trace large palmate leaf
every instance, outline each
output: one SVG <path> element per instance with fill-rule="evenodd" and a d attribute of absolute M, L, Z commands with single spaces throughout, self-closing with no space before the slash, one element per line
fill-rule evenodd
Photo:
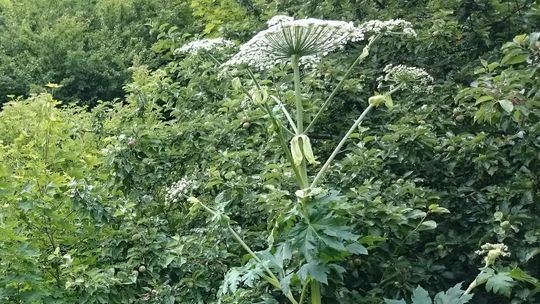
<path fill-rule="evenodd" d="M 420 286 L 417 287 L 413 292 L 410 304 L 466 304 L 472 299 L 473 295 L 469 294 L 465 294 L 465 291 L 461 289 L 461 282 L 445 292 L 439 292 L 432 301 L 427 291 Z M 408 304 L 405 300 L 401 299 L 399 300 L 385 299 L 385 304 Z"/>

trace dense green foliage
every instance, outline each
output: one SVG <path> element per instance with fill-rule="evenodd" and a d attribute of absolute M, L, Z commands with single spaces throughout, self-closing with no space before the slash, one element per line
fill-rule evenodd
<path fill-rule="evenodd" d="M 426 303 L 467 303 L 472 297 L 462 291 L 474 280 L 479 284 L 470 303 L 537 303 L 540 299 L 540 227 L 536 214 L 540 212 L 540 34 L 534 32 L 540 21 L 540 6 L 531 1 L 468 0 L 464 1 L 205 1 L 148 1 L 126 0 L 73 1 L 0 1 L 0 103 L 7 94 L 31 96 L 10 99 L 0 115 L 0 303 L 256 303 L 287 303 L 286 289 L 299 296 L 303 281 L 321 281 L 322 303 Z M 435 77 L 434 93 L 393 93 L 393 109 L 376 108 L 353 133 L 320 184 L 325 190 L 313 198 L 314 202 L 299 213 L 294 175 L 279 142 L 279 129 L 265 110 L 249 101 L 238 82 L 250 90 L 256 85 L 246 73 L 239 73 L 236 80 L 217 63 L 227 60 L 236 50 L 222 50 L 213 56 L 173 54 L 174 50 L 192 37 L 221 35 L 244 42 L 277 12 L 299 17 L 314 16 L 359 22 L 371 19 L 402 18 L 412 22 L 419 35 L 416 39 L 382 39 L 373 45 L 368 58 L 355 69 L 309 136 L 318 161 L 324 161 L 376 91 L 376 81 L 387 63 L 406 63 L 424 68 Z M 303 72 L 303 96 L 307 117 L 312 117 L 365 45 L 359 42 L 325 58 L 315 73 Z M 253 76 L 293 110 L 292 68 L 277 66 L 268 72 Z M 474 252 L 485 243 L 505 243 L 512 254 L 491 265 Z M 278 287 L 266 283 L 261 266 L 234 238 L 235 233 L 280 277 Z M 166 198 L 172 184 L 184 178 L 189 182 L 189 192 L 176 202 Z M 308 176 L 315 176 L 320 165 L 308 165 Z M 209 206 L 216 213 L 211 217 L 197 201 Z M 62 87 L 42 87 L 47 82 L 58 82 Z M 277 107 L 270 112 L 285 121 Z M 73 99 L 93 106 L 75 106 Z"/>
<path fill-rule="evenodd" d="M 87 1 L 62 0 L 58 1 L 40 0 L 2 0 L 0 4 L 0 104 L 6 100 L 6 95 L 23 95 L 34 92 L 41 92 L 44 85 L 50 82 L 64 85 L 56 94 L 63 99 L 92 103 L 99 99 L 109 100 L 123 95 L 122 86 L 129 78 L 129 68 L 135 61 L 154 65 L 159 62 L 150 49 L 157 38 L 150 32 L 159 30 L 160 26 L 170 27 L 170 24 L 187 28 L 193 24 L 189 7 L 184 1 L 109 0 Z"/>

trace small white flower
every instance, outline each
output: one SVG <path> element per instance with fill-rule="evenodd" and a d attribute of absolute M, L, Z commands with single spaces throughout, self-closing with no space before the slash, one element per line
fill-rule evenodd
<path fill-rule="evenodd" d="M 407 21 L 400 19 L 391 19 L 386 21 L 376 20 L 372 20 L 362 23 L 359 27 L 360 31 L 366 35 L 371 34 L 373 35 L 381 33 L 400 33 L 407 36 L 416 37 L 417 35 L 413 28 L 411 23 Z"/>
<path fill-rule="evenodd" d="M 211 39 L 203 39 L 197 40 L 190 42 L 175 50 L 174 53 L 176 55 L 183 53 L 187 53 L 194 54 L 206 51 L 206 52 L 214 50 L 218 50 L 235 46 L 234 42 L 230 41 L 223 38 L 215 38 Z"/>
<path fill-rule="evenodd" d="M 280 24 L 280 23 L 294 20 L 294 18 L 288 16 L 282 15 L 277 15 L 268 20 L 267 22 L 267 26 L 270 27 Z"/>
<path fill-rule="evenodd" d="M 433 77 L 423 69 L 404 65 L 395 65 L 389 64 L 382 70 L 385 74 L 384 76 L 380 76 L 377 80 L 379 82 L 378 87 L 379 89 L 388 85 L 392 88 L 398 85 L 410 89 L 414 92 L 432 92 L 433 88 L 430 84 L 434 81 Z"/>

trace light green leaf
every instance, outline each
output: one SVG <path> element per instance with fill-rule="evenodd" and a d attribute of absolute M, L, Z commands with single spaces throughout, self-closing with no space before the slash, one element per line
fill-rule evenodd
<path fill-rule="evenodd" d="M 485 95 L 481 96 L 477 98 L 476 97 L 476 101 L 475 105 L 477 105 L 487 101 L 492 100 L 495 98 L 493 97 L 488 95 Z"/>
<path fill-rule="evenodd" d="M 435 221 L 431 220 L 426 220 L 428 221 L 424 221 L 419 228 L 419 230 L 423 231 L 424 230 L 431 230 L 436 228 L 437 227 L 437 223 Z"/>
<path fill-rule="evenodd" d="M 514 50 L 508 54 L 501 60 L 501 64 L 505 64 L 512 65 L 522 63 L 526 61 L 528 57 L 527 55 L 523 53 L 522 54 L 520 50 Z"/>
<path fill-rule="evenodd" d="M 510 277 L 519 281 L 526 282 L 531 284 L 535 286 L 535 288 L 540 288 L 540 280 L 532 276 L 524 271 L 518 267 L 519 268 L 515 268 L 509 273 Z"/>
<path fill-rule="evenodd" d="M 434 213 L 439 214 L 450 213 L 450 212 L 447 208 L 441 207 L 437 204 L 430 204 L 428 208 L 429 213 Z"/>
<path fill-rule="evenodd" d="M 385 105 L 388 109 L 392 109 L 394 106 L 394 104 L 391 96 L 389 95 L 384 95 L 386 96 L 385 101 Z"/>
<path fill-rule="evenodd" d="M 507 100 L 499 100 L 498 102 L 501 106 L 506 112 L 511 113 L 513 111 L 514 107 L 513 103 Z"/>
<path fill-rule="evenodd" d="M 368 100 L 369 104 L 376 107 L 380 105 L 381 104 L 386 102 L 386 96 L 384 95 L 374 95 L 376 96 L 371 96 Z"/>

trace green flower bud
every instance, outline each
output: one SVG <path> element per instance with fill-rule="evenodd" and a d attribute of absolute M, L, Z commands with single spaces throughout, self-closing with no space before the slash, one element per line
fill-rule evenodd
<path fill-rule="evenodd" d="M 384 95 L 374 95 L 376 96 L 371 96 L 368 101 L 369 101 L 369 104 L 374 106 L 376 107 L 380 105 L 381 104 L 386 102 L 386 96 Z"/>
<path fill-rule="evenodd" d="M 269 96 L 266 88 L 261 88 L 260 90 L 256 90 L 254 94 L 254 100 L 255 104 L 265 104 L 267 101 Z"/>
<path fill-rule="evenodd" d="M 300 137 L 297 136 L 293 137 L 290 143 L 290 147 L 293 160 L 294 164 L 298 166 L 299 165 L 300 165 L 303 159 L 303 155 L 300 146 L 299 138 Z"/>
<path fill-rule="evenodd" d="M 242 89 L 242 85 L 240 79 L 237 77 L 235 77 L 232 81 L 232 85 L 233 89 L 237 90 L 241 90 Z"/>
<path fill-rule="evenodd" d="M 313 153 L 312 148 L 310 141 L 310 139 L 306 136 L 308 135 L 300 135 L 300 137 L 302 140 L 302 145 L 304 157 L 306 158 L 307 162 L 311 164 L 316 163 L 316 161 Z"/>

